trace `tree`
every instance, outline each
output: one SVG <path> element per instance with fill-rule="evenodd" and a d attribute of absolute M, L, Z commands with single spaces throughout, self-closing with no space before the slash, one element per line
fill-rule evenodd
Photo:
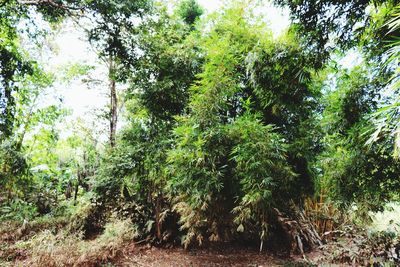
<path fill-rule="evenodd" d="M 177 12 L 180 17 L 189 25 L 193 25 L 199 17 L 203 14 L 203 10 L 201 6 L 198 4 L 196 0 L 182 0 L 184 1 L 180 1 L 179 5 L 177 8 Z"/>
<path fill-rule="evenodd" d="M 399 1 L 326 1 L 304 0 L 300 1 L 282 0 L 273 1 L 280 6 L 289 8 L 294 25 L 306 36 L 303 39 L 311 50 L 315 50 L 319 55 L 316 60 L 321 63 L 329 57 L 331 52 L 335 49 L 335 45 L 338 45 L 345 50 L 355 47 L 361 42 L 367 53 L 382 53 L 382 44 L 387 40 L 391 38 L 381 26 L 383 21 L 390 16 L 391 10 Z M 399 34 L 393 33 L 393 37 Z"/>
<path fill-rule="evenodd" d="M 399 68 L 397 67 L 400 55 L 399 52 L 399 44 L 398 38 L 393 38 L 389 44 L 389 48 L 386 52 L 387 58 L 385 64 L 389 69 L 393 70 L 390 78 L 388 76 L 386 87 L 390 90 L 388 99 L 384 102 L 382 107 L 378 110 L 376 112 L 372 118 L 374 125 L 374 129 L 370 139 L 368 142 L 372 144 L 383 140 L 381 139 L 393 140 L 394 144 L 394 157 L 399 157 L 399 136 L 398 132 L 399 110 L 399 100 L 397 94 L 400 88 L 399 73 Z M 399 7 L 397 6 L 393 13 L 393 17 L 385 23 L 390 29 L 389 33 L 392 33 L 398 30 L 400 23 Z M 383 137 L 386 133 L 390 138 Z"/>
<path fill-rule="evenodd" d="M 371 77 L 369 67 L 363 67 L 355 67 L 351 70 L 339 70 L 336 76 L 337 82 L 334 87 L 333 91 L 329 92 L 326 99 L 326 107 L 323 114 L 322 124 L 326 133 L 324 145 L 325 149 L 320 160 L 323 171 L 321 185 L 324 192 L 344 208 L 356 203 L 360 212 L 365 214 L 370 210 L 381 210 L 388 202 L 397 198 L 398 179 L 399 167 L 397 162 L 391 157 L 392 149 L 387 141 L 373 146 L 367 146 L 366 142 L 369 137 L 366 131 L 370 126 L 369 115 L 377 110 L 380 90 L 385 80 L 379 76 Z"/>
<path fill-rule="evenodd" d="M 334 91 L 328 93 L 322 123 L 325 133 L 323 145 L 325 149 L 321 157 L 322 175 L 324 192 L 331 196 L 338 202 L 344 204 L 357 203 L 360 207 L 377 210 L 382 208 L 387 202 L 397 198 L 391 188 L 397 188 L 397 163 L 389 156 L 393 152 L 389 144 L 394 142 L 394 131 L 388 138 L 382 139 L 382 133 L 389 129 L 395 129 L 394 124 L 386 124 L 387 120 L 397 117 L 397 110 L 396 105 L 388 106 L 388 102 L 394 101 L 395 96 L 385 91 L 389 87 L 396 83 L 396 62 L 388 62 L 384 59 L 389 57 L 386 46 L 388 41 L 397 39 L 399 35 L 395 20 L 391 24 L 386 22 L 396 13 L 397 1 L 274 1 L 279 5 L 289 7 L 294 24 L 305 37 L 306 49 L 313 50 L 317 53 L 316 60 L 321 63 L 333 64 L 339 50 L 344 56 L 351 48 L 363 59 L 363 67 L 346 71 L 340 70 L 334 74 L 338 81 L 334 87 Z M 374 122 L 376 131 L 371 130 L 373 126 Z M 372 134 L 371 138 L 365 137 Z M 332 82 L 328 80 L 325 84 Z"/>
<path fill-rule="evenodd" d="M 175 220 L 166 196 L 165 188 L 166 180 L 165 168 L 167 164 L 166 159 L 167 151 L 172 147 L 171 136 L 171 130 L 176 123 L 175 116 L 186 113 L 190 86 L 196 79 L 195 75 L 200 71 L 202 59 L 195 41 L 196 33 L 193 28 L 186 24 L 178 17 L 169 15 L 164 7 L 160 7 L 152 16 L 147 17 L 137 29 L 135 36 L 135 47 L 142 53 L 135 54 L 134 67 L 129 77 L 130 88 L 128 88 L 126 98 L 127 124 L 121 132 L 119 142 L 112 153 L 106 157 L 94 189 L 106 209 L 115 206 L 122 210 L 129 206 L 129 214 L 147 231 L 142 235 L 153 234 L 159 243 L 165 241 L 169 238 L 176 238 L 176 235 L 171 235 L 171 231 L 176 231 Z M 115 199 L 115 192 L 120 192 L 118 199 Z"/>
<path fill-rule="evenodd" d="M 108 73 L 110 100 L 110 114 L 109 116 L 110 126 L 109 136 L 111 148 L 115 146 L 117 123 L 118 116 L 117 111 L 118 102 L 117 95 L 116 82 L 126 80 L 127 67 L 132 66 L 134 51 L 129 51 L 133 46 L 125 41 L 131 40 L 128 36 L 133 33 L 137 20 L 150 10 L 152 1 L 145 0 L 135 1 L 120 1 L 117 3 L 101 0 L 79 1 L 72 0 L 54 1 L 29 0 L 27 1 L 9 1 L 12 8 L 26 10 L 26 7 L 33 6 L 39 12 L 50 22 L 58 22 L 68 17 L 77 18 L 83 15 L 91 18 L 91 26 L 87 30 L 89 42 L 96 47 L 99 52 L 99 56 L 106 64 L 108 68 Z"/>
<path fill-rule="evenodd" d="M 16 25 L 20 18 L 26 16 L 26 10 L 18 8 L 13 1 L 6 1 L 1 5 L 0 14 L 2 19 L 0 21 L 0 105 L 0 141 L 12 135 L 13 131 L 15 104 L 13 93 L 18 91 L 19 87 L 17 81 L 26 75 L 33 74 L 34 70 L 34 62 L 27 60 L 19 44 L 18 33 Z"/>
<path fill-rule="evenodd" d="M 312 120 L 313 109 L 318 92 L 309 81 L 313 71 L 313 64 L 309 61 L 309 56 L 295 43 L 293 35 L 288 35 L 276 41 L 272 39 L 272 34 L 263 23 L 252 24 L 246 19 L 249 15 L 243 6 L 237 3 L 209 22 L 213 26 L 210 31 L 203 33 L 202 48 L 206 56 L 202 72 L 198 76 L 200 80 L 191 86 L 192 95 L 189 104 L 190 112 L 180 117 L 178 126 L 174 128 L 175 141 L 168 155 L 168 186 L 174 208 L 180 216 L 180 222 L 187 233 L 184 240 L 185 247 L 195 241 L 201 244 L 206 241 L 228 240 L 237 237 L 236 229 L 246 229 L 247 237 L 257 233 L 263 242 L 268 237 L 267 228 L 273 221 L 273 208 L 278 208 L 290 212 L 290 199 L 299 205 L 304 196 L 312 192 L 313 180 L 308 157 L 316 144 L 308 143 L 301 126 L 302 124 Z"/>
<path fill-rule="evenodd" d="M 122 1 L 117 4 L 106 1 L 93 1 L 90 6 L 90 11 L 94 13 L 95 19 L 93 27 L 88 30 L 89 41 L 96 47 L 99 52 L 99 57 L 107 64 L 108 70 L 110 105 L 110 132 L 109 136 L 111 148 L 115 146 L 118 115 L 117 112 L 118 106 L 116 82 L 126 80 L 126 75 L 133 64 L 135 53 L 132 46 L 130 35 L 134 33 L 136 27 L 135 22 L 143 16 L 151 7 L 151 1 Z"/>

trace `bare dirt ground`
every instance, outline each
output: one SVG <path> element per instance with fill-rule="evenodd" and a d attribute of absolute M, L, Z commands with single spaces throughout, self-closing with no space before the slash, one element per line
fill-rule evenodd
<path fill-rule="evenodd" d="M 202 248 L 194 248 L 186 250 L 179 246 L 170 248 L 152 246 L 148 244 L 127 243 L 119 248 L 113 253 L 107 256 L 108 260 L 94 261 L 88 261 L 83 264 L 66 263 L 64 266 L 94 267 L 101 266 L 110 267 L 114 266 L 153 267 L 217 267 L 239 267 L 243 266 L 247 267 L 284 266 L 309 266 L 311 265 L 297 264 L 303 259 L 298 254 L 291 257 L 287 255 L 275 255 L 270 252 L 264 251 L 260 253 L 256 247 L 251 247 L 243 245 L 231 244 L 222 244 L 208 245 Z M 14 246 L 18 239 L 15 235 L 15 231 L 8 231 L 7 229 L 0 233 L 0 267 L 7 266 L 38 266 L 49 267 L 42 264 L 34 263 L 30 251 L 23 247 Z M 85 246 L 91 246 L 95 239 L 84 242 Z M 50 266 L 62 266 L 54 264 Z"/>
<path fill-rule="evenodd" d="M 113 264 L 116 266 L 134 266 L 157 267 L 215 267 L 229 266 L 236 267 L 248 266 L 249 267 L 283 266 L 290 262 L 295 262 L 299 260 L 295 258 L 291 259 L 280 259 L 265 252 L 261 253 L 254 249 L 239 247 L 216 248 L 208 249 L 199 249 L 185 250 L 181 248 L 159 248 L 142 246 L 144 247 L 132 247 L 127 249 L 124 254 L 119 257 Z"/>

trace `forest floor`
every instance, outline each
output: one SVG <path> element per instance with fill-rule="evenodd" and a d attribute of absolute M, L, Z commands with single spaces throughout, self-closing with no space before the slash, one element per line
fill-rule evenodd
<path fill-rule="evenodd" d="M 256 248 L 236 245 L 217 246 L 213 246 L 209 248 L 202 248 L 186 250 L 180 247 L 166 248 L 155 247 L 150 245 L 137 245 L 134 243 L 128 243 L 113 256 L 109 260 L 91 261 L 80 264 L 72 262 L 66 263 L 59 266 L 80 266 L 93 267 L 97 266 L 112 267 L 200 267 L 254 267 L 283 266 L 292 267 L 315 266 L 317 265 L 305 262 L 300 255 L 294 255 L 290 257 L 281 255 L 275 255 L 270 252 L 259 252 Z M 0 261 L 0 266 L 36 266 L 40 267 L 45 265 L 36 262 L 31 256 L 29 251 L 20 250 L 15 252 L 15 258 L 11 261 Z M 318 250 L 307 255 L 307 258 L 311 259 L 320 254 Z M 97 240 L 87 241 L 86 245 L 89 246 Z M 50 262 L 48 266 L 57 266 L 58 265 Z M 68 250 L 63 253 L 72 253 Z M 2 254 L 0 250 L 0 260 Z"/>
<path fill-rule="evenodd" d="M 255 250 L 248 248 L 226 248 L 219 250 L 200 249 L 189 251 L 179 248 L 174 248 L 138 247 L 133 245 L 114 259 L 105 263 L 93 263 L 81 266 L 133 267 L 256 267 L 279 266 L 317 266 L 304 262 L 299 256 L 287 258 L 279 257 L 266 252 L 260 253 Z M 4 266 L 34 266 L 29 256 L 25 257 L 21 255 L 22 257 L 13 262 Z"/>
<path fill-rule="evenodd" d="M 104 234 L 90 239 L 84 240 L 62 231 L 65 227 L 62 223 L 43 224 L 35 226 L 32 222 L 30 229 L 21 235 L 19 223 L 11 222 L 9 223 L 0 223 L 0 267 L 7 266 L 80 266 L 88 267 L 101 266 L 114 266 L 179 267 L 200 267 L 205 266 L 209 267 L 230 266 L 236 267 L 243 266 L 312 266 L 304 263 L 303 259 L 300 255 L 276 254 L 264 251 L 259 252 L 257 247 L 252 247 L 241 244 L 223 243 L 209 245 L 202 248 L 191 248 L 186 250 L 179 246 L 171 247 L 159 247 L 144 243 L 140 244 L 130 241 L 123 241 L 116 230 L 108 240 Z M 306 256 L 311 258 L 313 253 Z M 119 229 L 115 225 L 115 230 Z"/>
<path fill-rule="evenodd" d="M 230 266 L 234 267 L 249 266 L 261 267 L 262 266 L 291 266 L 290 262 L 295 262 L 299 261 L 299 258 L 280 258 L 267 253 L 266 252 L 260 253 L 256 250 L 252 248 L 240 247 L 229 247 L 206 249 L 185 250 L 181 248 L 171 248 L 167 249 L 152 247 L 136 247 L 134 246 L 118 258 L 114 263 L 115 266 L 126 266 L 167 267 L 171 266 L 178 267 L 215 267 Z"/>
<path fill-rule="evenodd" d="M 224 266 L 241 267 L 281 266 L 294 267 L 319 266 L 368 266 L 375 262 L 379 266 L 400 266 L 400 240 L 385 231 L 371 235 L 371 230 L 366 230 L 349 225 L 336 232 L 326 243 L 303 256 L 284 253 L 275 253 L 268 251 L 259 252 L 257 247 L 234 243 L 216 243 L 208 244 L 201 248 L 191 248 L 186 250 L 179 246 L 163 247 L 153 246 L 139 241 L 134 243 L 132 238 L 126 238 L 130 228 L 126 221 L 117 221 L 110 225 L 100 234 L 88 239 L 67 230 L 65 220 L 47 219 L 40 222 L 31 222 L 24 232 L 20 224 L 15 222 L 0 223 L 0 267 L 17 266 L 43 266 L 48 267 L 69 266 L 90 267 L 99 266 L 110 267 L 114 266 L 163 267 L 220 267 Z"/>

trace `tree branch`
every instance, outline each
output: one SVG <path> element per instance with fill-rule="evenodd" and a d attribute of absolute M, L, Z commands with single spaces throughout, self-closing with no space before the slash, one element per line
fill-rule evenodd
<path fill-rule="evenodd" d="M 81 7 L 68 6 L 64 4 L 55 2 L 54 0 L 18 0 L 18 3 L 22 5 L 32 5 L 36 6 L 43 5 L 48 5 L 53 7 L 62 9 L 69 12 L 73 10 L 83 10 L 83 8 Z"/>

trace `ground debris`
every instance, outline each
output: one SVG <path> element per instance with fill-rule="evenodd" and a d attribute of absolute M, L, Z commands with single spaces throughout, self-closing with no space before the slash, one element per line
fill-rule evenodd
<path fill-rule="evenodd" d="M 333 263 L 342 265 L 361 266 L 400 266 L 400 241 L 395 232 L 381 231 L 370 232 L 365 229 L 359 228 L 353 225 L 346 225 L 342 229 L 325 234 L 330 237 L 330 241 L 320 247 L 321 253 L 313 259 L 315 263 Z"/>

